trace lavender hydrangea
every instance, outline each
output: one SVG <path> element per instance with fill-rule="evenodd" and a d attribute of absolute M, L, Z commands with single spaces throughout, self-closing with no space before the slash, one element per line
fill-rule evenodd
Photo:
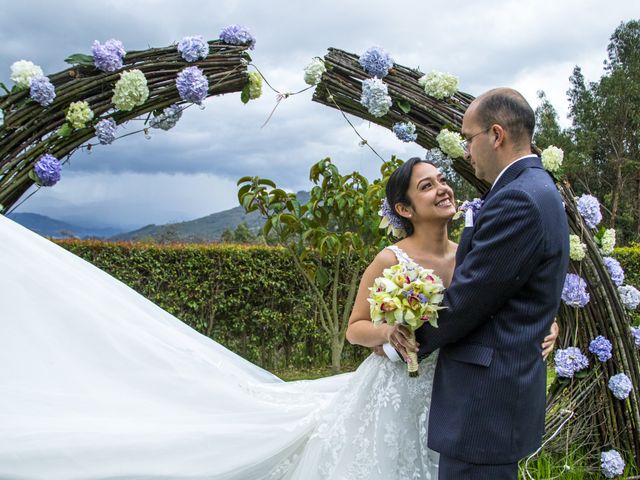
<path fill-rule="evenodd" d="M 209 45 L 205 40 L 203 36 L 185 36 L 179 43 L 177 48 L 183 59 L 190 63 L 207 57 L 209 53 Z"/>
<path fill-rule="evenodd" d="M 618 451 L 612 449 L 606 452 L 601 452 L 601 467 L 603 474 L 606 478 L 614 478 L 624 473 L 625 463 Z"/>
<path fill-rule="evenodd" d="M 378 78 L 364 80 L 362 86 L 362 93 L 360 101 L 361 104 L 368 109 L 369 113 L 376 117 L 383 117 L 388 111 L 392 104 L 391 98 L 388 94 L 387 85 Z"/>
<path fill-rule="evenodd" d="M 623 400 L 627 398 L 633 388 L 632 382 L 627 375 L 623 373 L 619 373 L 611 377 L 608 383 L 608 387 L 612 392 L 615 397 L 620 400 Z"/>
<path fill-rule="evenodd" d="M 481 198 L 473 198 L 475 199 L 464 201 L 458 209 L 458 212 L 463 213 L 470 209 L 474 218 L 482 206 L 484 202 Z"/>
<path fill-rule="evenodd" d="M 224 43 L 234 45 L 249 45 L 250 50 L 255 48 L 256 40 L 251 34 L 247 28 L 239 25 L 234 24 L 226 27 L 220 32 L 219 37 Z"/>
<path fill-rule="evenodd" d="M 106 72 L 113 72 L 123 67 L 123 60 L 126 53 L 123 45 L 119 40 L 111 39 L 106 41 L 103 45 L 97 40 L 93 42 L 92 50 L 95 66 L 100 70 Z"/>
<path fill-rule="evenodd" d="M 576 347 L 567 347 L 569 348 L 557 350 L 554 357 L 555 367 L 556 374 L 560 377 L 569 378 L 573 378 L 575 373 L 588 367 L 589 362 L 586 356 Z"/>
<path fill-rule="evenodd" d="M 589 347 L 589 351 L 597 357 L 600 362 L 605 362 L 612 357 L 612 345 L 610 341 L 603 336 L 600 335 L 590 342 Z"/>
<path fill-rule="evenodd" d="M 630 327 L 631 334 L 634 341 L 636 347 L 640 348 L 640 327 Z"/>
<path fill-rule="evenodd" d="M 625 275 L 624 271 L 619 262 L 615 259 L 611 257 L 604 257 L 603 260 L 606 267 L 610 275 L 613 282 L 616 286 L 621 286 L 624 282 Z"/>
<path fill-rule="evenodd" d="M 368 74 L 375 77 L 382 78 L 388 75 L 389 70 L 393 67 L 394 61 L 384 49 L 376 46 L 372 46 L 364 53 L 359 58 L 359 63 Z"/>
<path fill-rule="evenodd" d="M 95 129 L 96 135 L 100 143 L 104 145 L 110 144 L 115 140 L 116 136 L 116 123 L 113 119 L 109 118 L 101 120 L 96 124 Z"/>
<path fill-rule="evenodd" d="M 34 166 L 34 170 L 40 183 L 44 186 L 53 186 L 61 179 L 61 164 L 59 160 L 52 155 L 48 154 L 44 154 Z"/>
<path fill-rule="evenodd" d="M 383 218 L 380 224 L 380 228 L 386 229 L 387 233 L 392 235 L 397 238 L 403 238 L 406 234 L 405 228 L 401 219 L 391 207 L 387 199 L 385 198 L 378 213 Z"/>
<path fill-rule="evenodd" d="M 598 199 L 592 195 L 584 194 L 577 200 L 577 208 L 580 214 L 589 228 L 595 228 L 599 224 L 602 219 L 602 215 L 600 211 L 600 205 Z"/>
<path fill-rule="evenodd" d="M 582 308 L 589 302 L 590 297 L 586 289 L 587 286 L 586 281 L 576 274 L 568 273 L 566 277 L 561 296 L 562 299 L 567 305 Z"/>
<path fill-rule="evenodd" d="M 200 69 L 195 66 L 184 68 L 178 75 L 176 81 L 177 88 L 181 98 L 186 101 L 200 105 L 205 98 L 207 97 L 209 85 L 208 80 Z"/>
<path fill-rule="evenodd" d="M 52 103 L 56 97 L 55 88 L 47 76 L 33 76 L 30 81 L 30 97 L 42 106 L 46 107 Z"/>
<path fill-rule="evenodd" d="M 630 285 L 623 285 L 618 287 L 618 292 L 620 296 L 622 302 L 628 309 L 633 310 L 637 308 L 640 303 L 640 292 L 634 287 Z"/>
<path fill-rule="evenodd" d="M 158 115 L 153 116 L 150 121 L 150 126 L 153 128 L 165 130 L 169 130 L 174 127 L 182 116 L 182 109 L 179 105 L 175 104 L 164 109 L 162 113 Z"/>
<path fill-rule="evenodd" d="M 398 122 L 393 125 L 392 129 L 397 138 L 404 142 L 414 142 L 417 138 L 416 127 L 413 123 L 409 122 L 402 123 Z"/>

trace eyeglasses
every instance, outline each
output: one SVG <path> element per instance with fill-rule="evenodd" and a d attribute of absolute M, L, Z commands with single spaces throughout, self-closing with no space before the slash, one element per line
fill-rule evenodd
<path fill-rule="evenodd" d="M 469 150 L 470 144 L 474 137 L 487 132 L 492 128 L 490 127 L 486 128 L 486 129 L 476 133 L 461 142 L 460 143 L 461 148 L 463 149 L 465 153 L 469 153 Z"/>

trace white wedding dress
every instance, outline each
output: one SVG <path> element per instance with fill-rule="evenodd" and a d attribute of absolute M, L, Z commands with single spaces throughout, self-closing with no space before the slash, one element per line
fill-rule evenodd
<path fill-rule="evenodd" d="M 195 331 L 109 275 L 63 249 L 0 215 L 0 479 L 119 479 L 385 479 L 437 479 L 437 454 L 427 449 L 427 425 L 435 358 L 423 360 L 419 378 L 408 378 L 405 365 L 371 354 L 355 372 L 311 381 L 284 382 Z"/>

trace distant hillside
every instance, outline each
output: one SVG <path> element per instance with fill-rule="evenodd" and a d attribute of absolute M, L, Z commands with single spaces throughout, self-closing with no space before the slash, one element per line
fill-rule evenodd
<path fill-rule="evenodd" d="M 122 230 L 111 228 L 89 228 L 54 219 L 43 215 L 32 213 L 10 213 L 7 217 L 27 228 L 43 236 L 54 238 L 107 238 L 122 232 Z"/>

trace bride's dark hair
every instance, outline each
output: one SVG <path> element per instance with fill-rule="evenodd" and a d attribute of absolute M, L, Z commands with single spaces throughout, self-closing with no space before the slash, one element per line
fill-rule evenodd
<path fill-rule="evenodd" d="M 435 166 L 433 162 L 417 157 L 410 158 L 394 171 L 389 178 L 385 189 L 387 201 L 393 212 L 402 224 L 407 236 L 413 235 L 414 229 L 410 220 L 397 214 L 395 210 L 396 203 L 402 203 L 411 207 L 411 202 L 407 194 L 410 184 L 413 167 L 419 163 L 426 163 Z"/>

